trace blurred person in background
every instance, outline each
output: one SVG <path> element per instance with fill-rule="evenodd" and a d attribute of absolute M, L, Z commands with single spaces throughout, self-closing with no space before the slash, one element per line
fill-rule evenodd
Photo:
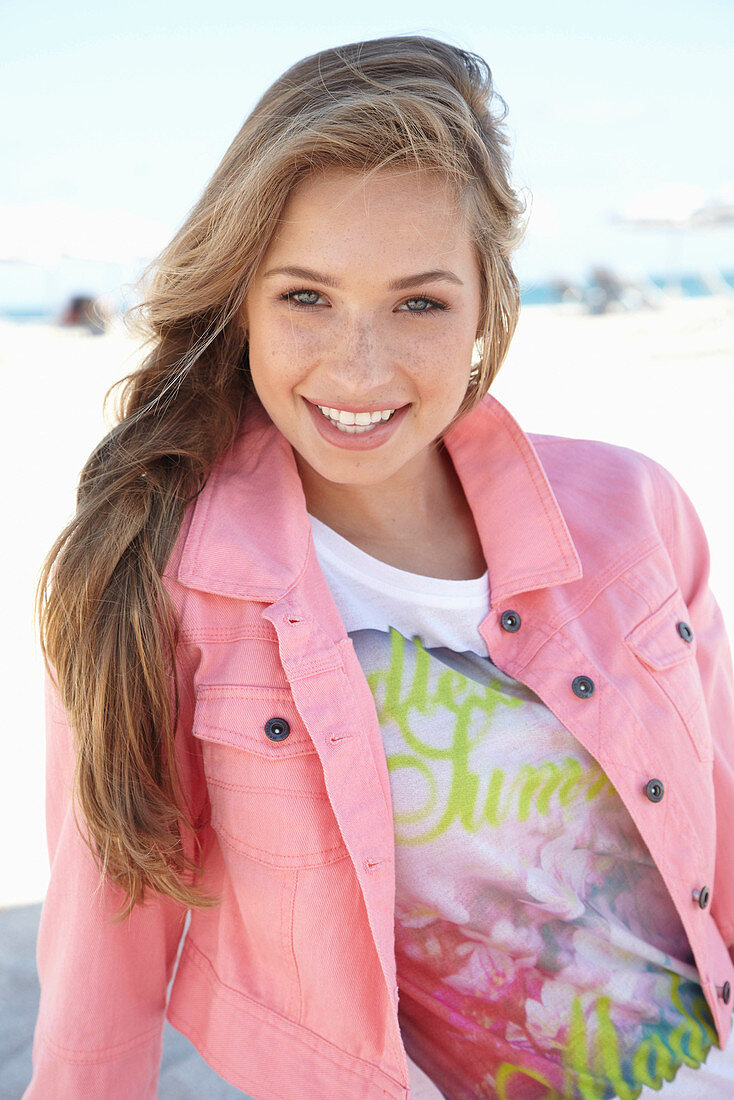
<path fill-rule="evenodd" d="M 91 335 L 99 335 L 104 334 L 109 322 L 108 310 L 103 301 L 87 295 L 76 295 L 70 299 L 61 316 L 60 325 L 85 328 Z"/>

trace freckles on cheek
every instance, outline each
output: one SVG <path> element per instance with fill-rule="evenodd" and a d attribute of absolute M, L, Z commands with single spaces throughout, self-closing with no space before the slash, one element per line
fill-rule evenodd
<path fill-rule="evenodd" d="M 261 398 L 279 402 L 286 392 L 302 384 L 319 360 L 317 350 L 320 345 L 310 334 L 293 330 L 289 324 L 280 323 L 270 327 L 266 333 L 260 332 L 260 338 L 250 350 L 250 360 L 253 379 Z"/>
<path fill-rule="evenodd" d="M 276 344 L 280 349 L 287 348 L 290 355 L 310 356 L 317 353 L 321 345 L 323 338 L 303 326 L 299 326 L 297 322 L 292 323 L 286 319 L 278 328 L 276 335 Z"/>
<path fill-rule="evenodd" d="M 429 369 L 444 369 L 453 365 L 463 365 L 465 360 L 467 364 L 471 361 L 473 346 L 473 340 L 467 340 L 465 333 L 449 332 L 435 334 L 431 339 L 422 342 L 420 348 L 420 356 Z"/>

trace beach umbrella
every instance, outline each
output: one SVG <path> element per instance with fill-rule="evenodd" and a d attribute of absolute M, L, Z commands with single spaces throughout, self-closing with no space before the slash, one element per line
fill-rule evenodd
<path fill-rule="evenodd" d="M 734 223 L 734 180 L 712 194 L 699 187 L 681 184 L 673 184 L 643 193 L 628 201 L 611 219 L 616 223 L 638 228 L 655 228 L 684 231 L 700 228 L 710 228 Z"/>
<path fill-rule="evenodd" d="M 680 268 L 682 245 L 685 234 L 691 231 L 715 228 L 734 223 L 734 182 L 722 188 L 714 194 L 708 193 L 703 188 L 682 184 L 672 184 L 638 195 L 629 201 L 610 219 L 617 224 L 636 229 L 663 230 L 667 235 L 668 254 L 667 265 L 669 271 Z M 718 272 L 714 272 L 707 278 L 729 294 L 729 287 Z M 682 293 L 682 274 L 677 284 Z"/>
<path fill-rule="evenodd" d="M 707 198 L 695 213 L 694 217 L 696 226 L 701 227 L 711 227 L 734 224 L 734 180 Z"/>
<path fill-rule="evenodd" d="M 697 213 L 706 200 L 707 194 L 704 189 L 683 184 L 671 184 L 641 194 L 628 201 L 612 218 L 613 222 L 641 229 L 645 227 L 684 231 L 694 227 Z"/>

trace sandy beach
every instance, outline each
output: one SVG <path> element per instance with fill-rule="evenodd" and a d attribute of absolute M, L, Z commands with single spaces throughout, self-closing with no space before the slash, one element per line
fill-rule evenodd
<path fill-rule="evenodd" d="M 645 452 L 667 467 L 691 497 L 708 533 L 712 559 L 711 582 L 730 630 L 734 635 L 734 510 L 730 502 L 729 481 L 734 471 L 734 431 L 730 420 L 734 401 L 734 296 L 717 298 L 669 299 L 658 309 L 598 316 L 584 315 L 574 305 L 525 307 L 510 353 L 492 389 L 527 431 L 605 440 Z M 3 551 L 11 630 L 5 632 L 3 662 L 6 697 L 6 760 L 0 797 L 2 836 L 15 838 L 15 844 L 5 846 L 0 908 L 41 901 L 48 881 L 43 792 L 44 749 L 41 662 L 32 615 L 33 591 L 43 556 L 73 512 L 75 487 L 84 460 L 112 422 L 103 418 L 102 401 L 107 388 L 136 364 L 139 352 L 121 327 L 99 337 L 49 326 L 0 322 L 0 359 L 6 390 L 3 439 L 7 525 Z"/>

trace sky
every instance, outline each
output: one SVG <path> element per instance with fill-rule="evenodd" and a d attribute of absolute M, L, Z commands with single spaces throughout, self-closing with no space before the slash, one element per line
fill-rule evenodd
<path fill-rule="evenodd" d="M 624 273 L 734 268 L 734 227 L 685 233 L 621 227 L 611 217 L 634 198 L 675 183 L 712 194 L 734 182 L 731 129 L 734 4 L 731 0 L 619 0 L 615 2 L 457 0 L 406 5 L 384 0 L 353 6 L 342 2 L 251 4 L 229 0 L 133 0 L 113 5 L 52 0 L 0 0 L 0 97 L 5 106 L 0 122 L 5 165 L 0 181 L 0 258 L 14 233 L 28 243 L 33 264 L 0 263 L 0 305 L 58 296 L 85 278 L 105 290 L 133 268 L 107 263 L 55 265 L 42 251 L 52 235 L 49 218 L 71 221 L 93 210 L 99 224 L 133 225 L 134 218 L 152 223 L 150 239 L 164 240 L 183 221 L 260 93 L 294 60 L 332 45 L 395 33 L 428 33 L 483 55 L 491 67 L 497 89 L 509 105 L 507 126 L 514 150 L 514 181 L 532 202 L 529 230 L 514 263 L 525 284 L 559 275 L 579 279 L 596 263 L 607 263 Z"/>

